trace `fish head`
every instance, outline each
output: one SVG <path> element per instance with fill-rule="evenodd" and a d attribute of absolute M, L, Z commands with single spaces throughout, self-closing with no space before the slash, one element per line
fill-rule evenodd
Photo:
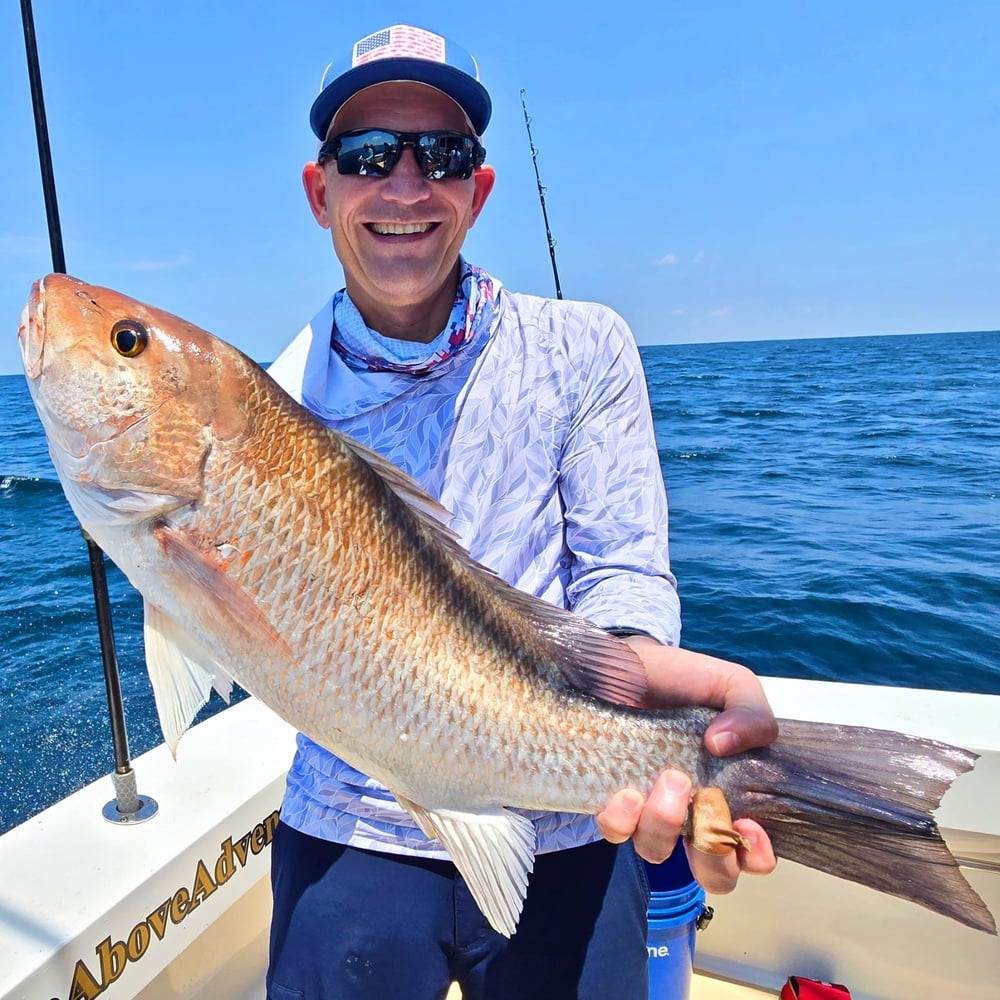
<path fill-rule="evenodd" d="M 246 407 L 231 390 L 241 382 L 230 375 L 232 356 L 250 365 L 236 350 L 182 319 L 111 290 L 90 285 L 66 275 L 53 274 L 35 283 L 21 317 L 18 334 L 27 381 L 48 439 L 50 454 L 68 498 L 83 526 L 89 530 L 103 522 L 143 520 L 158 516 L 201 497 L 204 461 L 211 448 L 245 432 Z"/>

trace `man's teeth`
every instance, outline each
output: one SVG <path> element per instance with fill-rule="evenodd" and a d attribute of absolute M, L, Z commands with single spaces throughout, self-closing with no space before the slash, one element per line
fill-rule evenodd
<path fill-rule="evenodd" d="M 394 224 L 388 223 L 371 223 L 370 227 L 376 234 L 383 235 L 401 235 L 426 232 L 431 228 L 431 223 Z"/>

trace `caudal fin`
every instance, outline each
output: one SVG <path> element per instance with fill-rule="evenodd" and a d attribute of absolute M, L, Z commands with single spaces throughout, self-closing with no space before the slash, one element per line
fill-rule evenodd
<path fill-rule="evenodd" d="M 772 746 L 743 758 L 725 787 L 733 814 L 757 819 L 769 834 L 777 855 L 918 903 L 973 928 L 997 934 L 996 922 L 986 905 L 965 879 L 942 838 L 932 814 L 955 777 L 971 769 L 978 755 L 938 742 L 875 729 L 780 720 L 780 737 Z"/>

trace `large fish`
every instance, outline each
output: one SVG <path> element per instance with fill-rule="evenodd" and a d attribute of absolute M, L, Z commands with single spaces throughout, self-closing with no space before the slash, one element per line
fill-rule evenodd
<path fill-rule="evenodd" d="M 239 351 L 175 316 L 66 276 L 51 275 L 34 286 L 18 331 L 27 377 L 66 496 L 83 526 L 144 597 L 146 656 L 164 734 L 172 749 L 215 684 L 225 689 L 231 677 L 286 720 L 389 788 L 424 831 L 445 846 L 491 924 L 507 936 L 515 931 L 533 861 L 534 831 L 531 821 L 509 807 L 597 814 L 612 793 L 626 785 L 645 790 L 668 763 L 689 773 L 699 791 L 691 821 L 696 847 L 727 851 L 739 840 L 723 805 L 764 825 L 779 855 L 920 903 L 978 929 L 996 933 L 995 920 L 957 868 L 930 815 L 955 776 L 973 767 L 974 753 L 933 742 L 875 730 L 786 721 L 774 746 L 731 758 L 714 758 L 702 745 L 712 709 L 638 710 L 646 676 L 628 646 L 572 614 L 515 591 L 469 558 L 445 526 L 447 514 L 408 477 L 357 443 L 324 427 Z"/>

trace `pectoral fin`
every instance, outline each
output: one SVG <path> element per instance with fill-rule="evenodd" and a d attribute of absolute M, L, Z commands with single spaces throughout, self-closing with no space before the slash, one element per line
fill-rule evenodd
<path fill-rule="evenodd" d="M 226 571 L 221 561 L 202 551 L 185 533 L 164 522 L 152 532 L 163 553 L 161 581 L 184 611 L 185 617 L 203 632 L 220 636 L 218 650 L 210 651 L 172 617 L 147 602 L 145 608 L 146 659 L 165 739 L 174 754 L 181 735 L 207 700 L 213 684 L 228 701 L 233 681 L 218 659 L 220 649 L 225 651 L 226 662 L 290 661 L 292 652 L 254 600 Z"/>
<path fill-rule="evenodd" d="M 535 831 L 532 822 L 524 816 L 501 807 L 484 812 L 462 812 L 454 810 L 429 810 L 397 794 L 395 799 L 409 811 L 425 834 L 440 841 L 465 880 L 475 901 L 493 928 L 508 938 L 515 932 L 527 889 L 528 876 L 534 865 Z"/>
<path fill-rule="evenodd" d="M 152 605 L 144 602 L 144 635 L 146 660 L 162 731 L 172 754 L 176 755 L 177 744 L 198 711 L 207 702 L 213 685 L 228 702 L 233 684 L 232 679 L 210 655 L 198 648 L 191 638 L 182 628 Z"/>
<path fill-rule="evenodd" d="M 275 657 L 291 657 L 291 651 L 260 609 L 251 594 L 244 590 L 225 570 L 218 560 L 207 555 L 182 532 L 165 523 L 152 532 L 165 555 L 163 578 L 181 591 L 190 591 L 201 606 L 201 612 L 215 624 L 217 630 L 234 640 L 238 635 L 247 637 L 248 647 Z"/>

